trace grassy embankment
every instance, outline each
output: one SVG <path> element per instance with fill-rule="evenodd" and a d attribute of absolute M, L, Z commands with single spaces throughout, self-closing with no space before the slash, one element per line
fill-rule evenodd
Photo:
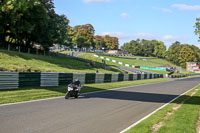
<path fill-rule="evenodd" d="M 26 71 L 35 72 L 86 72 L 90 73 L 90 72 L 94 73 L 97 68 L 94 67 L 90 68 L 87 63 L 81 62 L 70 58 L 64 57 L 59 57 L 41 56 L 30 54 L 20 53 L 12 51 L 0 50 L 0 71 L 9 71 L 28 72 Z M 99 72 L 104 73 L 113 73 L 118 72 L 116 73 L 122 72 L 122 71 L 116 68 L 111 68 L 110 70 L 106 70 L 101 68 L 98 68 Z"/>
<path fill-rule="evenodd" d="M 196 133 L 200 131 L 200 85 L 195 88 L 186 94 L 182 96 L 176 100 L 165 107 L 161 109 L 154 114 L 148 118 L 144 120 L 128 131 L 125 133 Z"/>
<path fill-rule="evenodd" d="M 66 92 L 67 86 L 61 86 L 57 87 L 40 87 L 22 88 L 14 90 L 0 90 L 0 104 L 14 103 L 17 102 L 27 101 L 41 99 L 49 98 L 54 97 L 64 96 Z M 128 81 L 127 81 L 111 83 L 107 83 L 91 84 L 85 84 L 81 92 L 82 93 L 84 93 L 98 91 L 111 89 L 123 87 L 132 86 L 144 84 L 161 82 L 168 81 L 170 81 L 170 79 L 149 79 L 147 80 Z"/>
<path fill-rule="evenodd" d="M 167 60 L 154 57 L 114 57 L 104 56 L 106 57 L 120 62 L 124 62 L 122 63 L 138 66 L 148 67 L 152 67 L 152 68 L 164 65 L 176 66 L 175 65 L 167 61 Z M 194 72 L 188 72 L 184 69 L 183 68 L 181 73 L 177 73 L 177 75 L 184 74 L 194 74 Z M 162 71 L 148 70 L 144 70 L 146 71 L 157 72 L 155 73 L 165 74 L 170 73 L 166 71 Z M 132 59 L 125 59 L 127 58 L 134 58 Z M 115 65 L 117 64 L 116 62 Z"/>

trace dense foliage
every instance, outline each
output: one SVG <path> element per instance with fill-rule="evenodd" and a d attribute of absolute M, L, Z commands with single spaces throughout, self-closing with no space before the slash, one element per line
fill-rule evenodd
<path fill-rule="evenodd" d="M 93 26 L 91 24 L 79 25 L 72 27 L 68 25 L 69 21 L 65 15 L 59 15 L 55 13 L 53 0 L 0 0 L 0 45 L 6 45 L 10 44 L 13 46 L 20 46 L 23 48 L 28 48 L 32 47 L 36 44 L 42 46 L 42 48 L 48 49 L 50 47 L 54 44 L 64 45 L 69 46 L 77 46 L 78 48 L 87 47 L 85 48 L 93 47 L 93 48 L 97 45 L 94 41 L 94 35 L 95 31 Z M 106 45 L 105 45 L 107 49 L 117 49 L 119 44 L 118 42 L 118 38 L 114 37 L 106 36 L 104 40 Z"/>
<path fill-rule="evenodd" d="M 200 39 L 200 17 L 196 19 L 196 23 L 195 23 L 195 32 L 196 34 L 199 35 L 199 39 Z M 200 40 L 199 40 L 200 41 Z"/>
<path fill-rule="evenodd" d="M 104 49 L 118 49 L 119 44 L 118 39 L 117 37 L 110 37 L 109 35 L 101 36 L 97 35 L 94 37 L 94 41 L 95 45 L 94 48 L 99 50 L 103 48 Z"/>
<path fill-rule="evenodd" d="M 172 44 L 169 48 L 167 52 L 167 58 L 165 58 L 175 64 L 185 68 L 186 66 L 186 62 L 199 62 L 200 60 L 200 55 L 199 57 L 200 50 L 199 48 L 193 45 L 189 45 L 185 44 L 181 45 L 180 42 L 176 42 Z"/>
<path fill-rule="evenodd" d="M 163 42 L 154 40 L 146 40 L 142 39 L 144 40 L 136 39 L 138 40 L 133 40 L 129 42 L 124 44 L 121 48 L 122 49 L 129 52 L 130 53 L 134 55 L 149 56 L 153 56 L 157 57 L 164 58 L 166 54 L 166 47 Z"/>
<path fill-rule="evenodd" d="M 12 44 L 18 46 L 22 46 L 29 47 L 34 44 L 39 44 L 45 48 L 47 48 L 51 46 L 55 43 L 59 44 L 63 43 L 66 38 L 67 29 L 66 28 L 69 22 L 65 15 L 59 15 L 55 13 L 54 8 L 54 4 L 52 0 L 16 0 L 3 0 L 5 1 L 0 0 L 0 43 L 3 44 Z"/>
<path fill-rule="evenodd" d="M 177 41 L 170 46 L 168 50 L 166 50 L 166 47 L 163 42 L 154 40 L 142 40 L 136 39 L 138 40 L 133 40 L 125 44 L 120 48 L 134 55 L 146 56 L 150 56 L 162 58 L 166 58 L 169 61 L 177 65 L 185 68 L 186 66 L 186 62 L 200 62 L 200 49 L 194 45 L 182 44 L 181 43 Z"/>

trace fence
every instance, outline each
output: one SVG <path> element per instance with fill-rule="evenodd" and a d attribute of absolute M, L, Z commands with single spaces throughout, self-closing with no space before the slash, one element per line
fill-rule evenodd
<path fill-rule="evenodd" d="M 16 89 L 20 87 L 29 87 L 36 86 L 40 87 L 47 86 L 53 86 L 66 85 L 72 82 L 76 79 L 79 79 L 82 84 L 99 83 L 117 82 L 122 81 L 129 81 L 146 79 L 157 78 L 163 78 L 163 74 L 129 74 L 115 73 L 111 74 L 95 73 L 61 73 L 41 72 L 0 72 L 0 89 Z"/>

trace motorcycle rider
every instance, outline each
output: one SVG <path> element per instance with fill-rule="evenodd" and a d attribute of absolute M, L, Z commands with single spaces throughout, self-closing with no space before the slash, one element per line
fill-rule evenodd
<path fill-rule="evenodd" d="M 70 99 L 68 98 L 73 97 L 78 98 L 79 94 L 80 96 L 80 91 L 82 87 L 80 81 L 77 79 L 75 79 L 75 81 L 68 85 L 67 91 L 65 97 L 65 99 Z"/>
<path fill-rule="evenodd" d="M 81 84 L 79 80 L 80 79 L 75 79 L 75 81 L 73 83 L 75 86 L 76 87 L 79 89 L 79 94 L 80 92 Z"/>
<path fill-rule="evenodd" d="M 73 83 L 74 85 L 80 87 L 81 85 L 80 81 L 78 80 L 80 79 L 75 79 L 75 81 Z"/>

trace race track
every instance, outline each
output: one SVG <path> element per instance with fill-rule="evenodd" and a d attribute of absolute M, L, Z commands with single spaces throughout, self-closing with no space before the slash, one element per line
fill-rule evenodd
<path fill-rule="evenodd" d="M 64 98 L 60 98 L 48 100 L 10 105 L 0 106 L 0 133 L 117 133 L 121 131 L 139 120 L 163 105 L 167 103 L 179 95 L 185 92 L 194 87 L 200 83 L 200 77 L 195 77 L 197 78 L 192 78 L 154 84 L 137 86 L 133 87 L 127 87 L 122 89 L 112 90 L 94 93 L 80 95 L 82 96 L 78 99 L 74 99 L 66 100 Z"/>

